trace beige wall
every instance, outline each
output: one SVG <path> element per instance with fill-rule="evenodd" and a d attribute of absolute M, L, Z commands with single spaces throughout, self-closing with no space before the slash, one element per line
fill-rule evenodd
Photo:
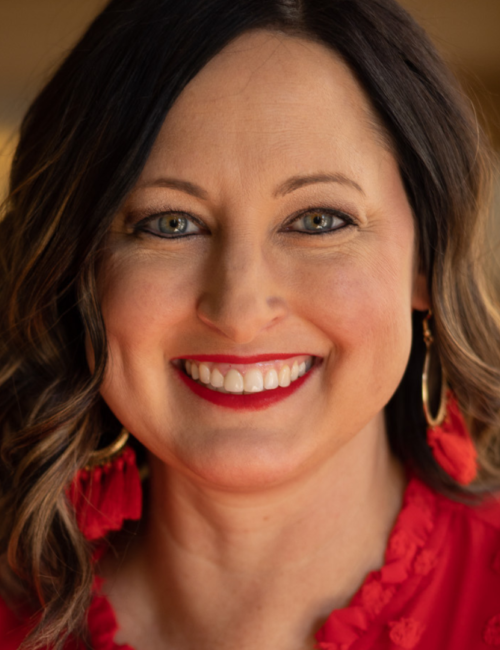
<path fill-rule="evenodd" d="M 7 177 L 18 125 L 27 107 L 48 76 L 99 10 L 105 4 L 105 0 L 0 0 L 0 196 L 5 193 Z"/>
<path fill-rule="evenodd" d="M 14 150 L 17 139 L 16 124 L 5 121 L 0 124 L 0 201 L 5 197 L 9 169 Z"/>

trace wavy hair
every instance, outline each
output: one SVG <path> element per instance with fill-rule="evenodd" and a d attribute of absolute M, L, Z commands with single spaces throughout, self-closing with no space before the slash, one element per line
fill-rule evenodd
<path fill-rule="evenodd" d="M 366 91 L 391 143 L 417 226 L 421 267 L 426 271 L 434 316 L 435 349 L 469 423 L 480 457 L 480 478 L 469 490 L 459 487 L 437 466 L 427 446 L 420 390 L 424 351 L 420 313 L 415 313 L 412 351 L 405 376 L 386 408 L 389 439 L 395 454 L 433 488 L 462 499 L 497 487 L 500 483 L 500 314 L 483 273 L 483 228 L 487 214 L 490 168 L 488 149 L 468 103 L 421 28 L 394 0 L 111 0 L 33 103 L 23 122 L 11 173 L 9 194 L 0 226 L 0 586 L 10 603 L 27 603 L 41 615 L 25 647 L 63 646 L 69 634 L 85 639 L 85 610 L 89 602 L 93 575 L 90 548 L 78 529 L 65 492 L 75 473 L 114 430 L 99 392 L 107 360 L 106 334 L 96 292 L 96 273 L 103 242 L 114 215 L 139 176 L 166 115 L 185 86 L 214 55 L 237 36 L 251 29 L 268 29 L 299 35 L 324 44 L 343 58 Z M 85 332 L 89 337 L 95 354 L 95 371 L 88 371 L 84 346 Z"/>

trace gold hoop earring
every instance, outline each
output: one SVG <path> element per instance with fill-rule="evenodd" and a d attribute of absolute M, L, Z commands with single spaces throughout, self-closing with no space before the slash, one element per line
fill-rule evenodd
<path fill-rule="evenodd" d="M 427 442 L 436 463 L 454 480 L 461 485 L 468 485 L 476 478 L 478 469 L 477 462 L 477 453 L 473 442 L 453 391 L 448 388 L 446 373 L 442 370 L 440 403 L 437 415 L 433 418 L 429 403 L 429 390 L 428 385 L 431 349 L 434 339 L 430 330 L 429 321 L 432 315 L 431 309 L 423 320 L 423 328 L 424 340 L 427 348 L 422 379 L 422 398 L 424 411 L 428 426 L 426 434 Z"/>
<path fill-rule="evenodd" d="M 94 451 L 91 455 L 85 469 L 90 470 L 96 467 L 105 465 L 110 462 L 120 454 L 124 450 L 129 438 L 129 433 L 124 427 L 118 437 L 118 438 L 105 448 Z"/>
<path fill-rule="evenodd" d="M 433 417 L 431 411 L 429 401 L 429 390 L 428 386 L 431 348 L 434 341 L 429 325 L 429 321 L 432 316 L 432 311 L 429 310 L 423 321 L 423 336 L 426 347 L 426 353 L 422 377 L 422 398 L 424 411 L 427 422 L 430 427 L 435 427 L 441 425 L 446 416 L 447 410 L 447 391 L 448 389 L 446 376 L 442 369 L 441 393 L 439 406 L 437 415 Z"/>

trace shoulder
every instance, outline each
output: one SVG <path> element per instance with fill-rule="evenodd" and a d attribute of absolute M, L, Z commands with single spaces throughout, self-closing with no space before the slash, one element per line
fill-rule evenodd
<path fill-rule="evenodd" d="M 500 534 L 500 493 L 492 493 L 484 497 L 482 502 L 476 506 L 464 506 L 464 516 L 468 517 L 471 521 L 471 525 L 483 525 L 491 529 L 492 532 L 496 530 L 496 534 Z"/>
<path fill-rule="evenodd" d="M 477 648 L 479 644 L 500 645 L 500 500 L 498 495 L 492 495 L 479 504 L 473 506 L 455 502 L 442 496 L 436 496 L 436 508 L 435 533 L 432 541 L 436 554 L 436 565 L 422 593 L 422 619 L 426 608 L 432 607 L 432 616 L 427 612 L 431 630 L 445 632 L 452 648 Z"/>
<path fill-rule="evenodd" d="M 449 529 L 448 542 L 452 542 L 454 547 L 466 547 L 469 553 L 482 552 L 489 544 L 493 548 L 497 547 L 500 552 L 500 493 L 493 493 L 484 496 L 478 503 L 470 504 L 456 502 L 439 494 L 436 499 L 438 521 L 441 517 L 447 520 Z"/>
<path fill-rule="evenodd" d="M 447 558 L 450 564 L 467 560 L 466 566 L 463 567 L 463 572 L 474 569 L 479 570 L 489 577 L 495 575 L 498 580 L 497 588 L 500 592 L 500 494 L 492 494 L 484 498 L 480 503 L 473 505 L 456 502 L 440 495 L 436 499 L 436 528 L 441 530 L 441 536 L 443 544 L 442 555 Z"/>
<path fill-rule="evenodd" d="M 31 625 L 28 617 L 23 616 L 17 612 L 14 612 L 7 604 L 4 599 L 0 595 L 0 646 L 2 650 L 17 650 L 28 635 L 31 629 Z"/>
<path fill-rule="evenodd" d="M 432 556 L 436 558 L 437 573 L 441 575 L 443 582 L 456 585 L 467 583 L 469 591 L 490 588 L 495 591 L 500 606 L 500 494 L 490 494 L 472 505 L 456 501 L 436 492 L 418 480 L 414 480 L 409 484 L 405 497 L 405 504 L 398 523 L 408 530 L 413 531 L 413 537 L 428 556 L 432 550 Z"/>
<path fill-rule="evenodd" d="M 117 625 L 113 610 L 107 598 L 101 593 L 102 579 L 96 578 L 92 600 L 87 613 L 87 620 L 92 650 L 133 650 L 129 645 L 118 645 L 113 641 L 117 630 Z M 18 610 L 10 607 L 0 595 L 0 650 L 18 650 L 23 641 L 27 638 L 36 622 L 36 617 L 26 610 Z M 89 646 L 71 635 L 64 644 L 64 650 L 83 650 Z"/>
<path fill-rule="evenodd" d="M 474 650 L 500 644 L 500 498 L 495 494 L 472 506 L 457 502 L 433 491 L 418 481 L 413 481 L 407 490 L 405 513 L 408 521 L 400 522 L 413 533 L 407 553 L 411 560 L 396 596 L 386 612 L 390 638 L 395 642 L 402 639 L 401 647 L 419 650 L 440 650 L 451 648 L 455 650 Z M 375 648 L 389 646 L 383 644 Z"/>

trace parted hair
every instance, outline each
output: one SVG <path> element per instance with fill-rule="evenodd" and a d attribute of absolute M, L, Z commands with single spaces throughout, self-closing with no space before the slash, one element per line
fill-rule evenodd
<path fill-rule="evenodd" d="M 85 611 L 90 599 L 93 574 L 90 547 L 78 529 L 65 492 L 76 472 L 119 426 L 108 413 L 99 392 L 107 360 L 106 334 L 96 290 L 96 276 L 102 245 L 114 215 L 137 180 L 170 107 L 188 83 L 216 53 L 243 32 L 264 28 L 311 39 L 339 54 L 365 90 L 390 142 L 417 225 L 420 267 L 425 271 L 433 310 L 434 353 L 455 392 L 479 454 L 480 474 L 469 488 L 460 487 L 438 467 L 426 443 L 426 426 L 421 397 L 421 379 L 425 350 L 422 335 L 422 313 L 414 312 L 412 351 L 405 375 L 385 410 L 392 451 L 428 485 L 457 499 L 476 499 L 500 485 L 500 310 L 486 278 L 484 225 L 488 215 L 491 169 L 488 147 L 469 104 L 422 29 L 392 0 L 111 0 L 32 103 L 22 123 L 0 227 L 0 591 L 11 605 L 28 604 L 40 618 L 25 646 L 62 648 L 69 634 L 86 641 Z M 93 347 L 96 368 L 90 372 L 85 355 L 85 335 Z"/>

